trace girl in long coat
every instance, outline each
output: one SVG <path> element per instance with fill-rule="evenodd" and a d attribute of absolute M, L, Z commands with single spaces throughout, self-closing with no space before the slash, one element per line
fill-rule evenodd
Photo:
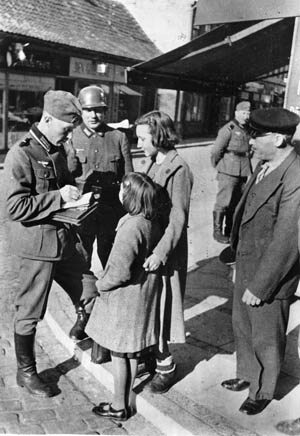
<path fill-rule="evenodd" d="M 161 239 L 143 265 L 147 271 L 154 271 L 163 264 L 163 289 L 160 302 L 160 332 L 159 351 L 156 356 L 156 373 L 150 384 L 150 390 L 154 393 L 162 393 L 167 391 L 176 379 L 176 367 L 169 349 L 168 342 L 185 343 L 185 336 L 183 310 L 183 301 L 185 292 L 187 269 L 188 252 L 187 231 L 191 193 L 193 182 L 193 176 L 187 164 L 179 155 L 174 147 L 178 140 L 173 122 L 167 114 L 159 111 L 153 111 L 144 115 L 136 121 L 136 132 L 138 139 L 138 148 L 142 149 L 149 160 L 142 170 L 163 188 L 168 195 L 171 205 L 170 213 L 167 218 L 164 233 Z"/>
<path fill-rule="evenodd" d="M 132 390 L 137 368 L 137 360 L 143 351 L 154 347 L 158 342 L 158 294 L 161 287 L 161 275 L 157 272 L 147 272 L 143 267 L 144 262 L 158 242 L 161 236 L 160 227 L 155 218 L 155 204 L 157 192 L 155 185 L 150 178 L 143 174 L 137 173 L 129 173 L 123 177 L 120 193 L 120 200 L 128 213 L 120 219 L 114 243 L 104 272 L 99 281 L 98 288 L 100 295 L 96 300 L 94 307 L 86 328 L 87 334 L 97 343 L 111 351 L 114 379 L 114 396 L 113 403 L 101 403 L 92 411 L 103 417 L 112 418 L 122 421 L 126 420 L 132 403 Z"/>

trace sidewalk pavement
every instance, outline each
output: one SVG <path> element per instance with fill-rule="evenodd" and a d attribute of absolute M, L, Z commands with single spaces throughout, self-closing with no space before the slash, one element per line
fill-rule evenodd
<path fill-rule="evenodd" d="M 60 433 L 156 435 L 180 436 L 191 435 L 216 436 L 274 436 L 279 435 L 274 426 L 279 420 L 299 417 L 300 413 L 300 368 L 297 352 L 297 331 L 299 323 L 300 301 L 295 301 L 292 307 L 288 333 L 288 347 L 276 398 L 260 415 L 249 417 L 239 412 L 238 408 L 247 396 L 246 392 L 234 393 L 220 387 L 221 380 L 235 377 L 235 355 L 231 324 L 232 286 L 229 269 L 218 261 L 218 255 L 224 246 L 212 240 L 212 225 L 211 214 L 215 193 L 215 175 L 209 163 L 210 144 L 201 147 L 181 148 L 180 152 L 190 165 L 195 177 L 189 227 L 189 268 L 185 301 L 185 314 L 187 341 L 185 345 L 171 345 L 178 368 L 178 382 L 164 395 L 154 395 L 147 391 L 146 377 L 136 382 L 136 403 L 138 413 L 120 426 L 115 423 L 103 423 L 103 419 L 92 416 L 90 410 L 93 404 L 111 399 L 113 390 L 111 364 L 97 365 L 90 362 L 90 340 L 82 341 L 75 346 L 67 334 L 75 319 L 73 308 L 68 298 L 58 285 L 54 284 L 50 294 L 49 305 L 45 319 L 38 327 L 38 342 L 44 354 L 38 354 L 38 367 L 52 376 L 63 393 L 52 399 L 36 400 L 13 386 L 15 367 L 4 366 L 9 378 L 0 377 L 0 390 L 5 401 L 0 401 L 0 432 L 29 433 L 28 427 L 23 429 L 26 416 L 33 427 L 31 433 Z M 100 265 L 94 255 L 92 266 L 97 276 L 100 272 Z M 9 363 L 13 361 L 11 342 L 9 347 L 2 347 L 10 357 Z M 31 411 L 27 415 L 22 411 L 13 411 L 15 407 L 25 407 Z M 139 170 L 140 160 L 135 157 L 135 169 Z M 13 420 L 10 426 L 2 424 L 3 420 Z M 21 395 L 21 405 L 17 402 Z M 8 398 L 15 403 L 7 403 Z M 56 366 L 49 371 L 49 366 Z"/>
<path fill-rule="evenodd" d="M 223 389 L 220 385 L 222 380 L 235 377 L 235 362 L 234 343 L 231 324 L 231 314 L 233 286 L 230 279 L 230 270 L 217 259 L 224 246 L 212 240 L 212 223 L 211 214 L 216 191 L 215 172 L 212 170 L 209 159 L 212 141 L 203 141 L 199 143 L 193 141 L 178 147 L 179 151 L 192 168 L 195 180 L 192 197 L 189 227 L 189 268 L 185 301 L 186 344 L 171 346 L 178 368 L 178 382 L 164 395 L 154 395 L 147 391 L 147 379 L 137 380 L 136 387 L 137 412 L 164 434 L 172 436 L 197 435 L 248 436 L 253 435 L 270 436 L 279 435 L 274 426 L 279 420 L 298 417 L 300 413 L 300 367 L 297 352 L 297 341 L 300 307 L 300 301 L 295 301 L 292 307 L 288 336 L 288 346 L 276 400 L 272 401 L 263 413 L 254 417 L 245 416 L 237 410 L 247 396 L 245 392 L 235 393 Z M 84 368 L 112 393 L 113 389 L 111 369 L 111 364 L 97 365 L 90 362 L 90 341 L 84 341 L 75 348 L 66 333 L 75 319 L 67 297 L 56 286 L 51 293 L 49 308 L 46 319 L 53 332 L 69 351 L 71 356 L 73 351 Z M 101 271 L 101 267 L 95 255 L 93 261 L 93 269 L 97 276 Z M 136 155 L 134 159 L 135 170 L 139 170 L 144 158 Z"/>

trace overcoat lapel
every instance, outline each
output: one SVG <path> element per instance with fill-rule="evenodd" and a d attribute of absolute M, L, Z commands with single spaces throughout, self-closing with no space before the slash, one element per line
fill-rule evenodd
<path fill-rule="evenodd" d="M 260 184 L 259 189 L 256 190 L 256 199 L 251 204 L 250 208 L 244 213 L 246 200 L 249 192 L 256 180 L 257 175 L 261 169 L 262 163 L 258 164 L 252 176 L 247 184 L 242 197 L 236 209 L 234 216 L 234 220 L 231 237 L 231 246 L 235 249 L 237 244 L 240 225 L 250 220 L 254 216 L 256 212 L 281 185 L 282 183 L 282 179 L 287 169 L 297 157 L 295 151 L 293 150 L 278 168 L 277 168 L 267 177 Z"/>
<path fill-rule="evenodd" d="M 260 207 L 267 202 L 269 198 L 282 184 L 282 179 L 287 169 L 295 159 L 296 155 L 293 150 L 282 163 L 273 171 L 259 183 L 259 187 L 256 190 L 254 199 L 243 215 L 242 224 L 246 222 L 252 218 Z M 255 181 L 251 183 L 251 187 Z M 250 187 L 247 191 L 249 192 Z"/>

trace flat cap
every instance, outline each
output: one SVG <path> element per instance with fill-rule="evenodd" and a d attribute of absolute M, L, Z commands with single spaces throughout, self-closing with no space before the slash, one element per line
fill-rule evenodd
<path fill-rule="evenodd" d="M 44 96 L 44 110 L 54 117 L 62 121 L 70 123 L 75 123 L 81 120 L 81 107 L 79 102 L 77 98 L 72 94 L 68 92 L 59 90 L 49 90 Z"/>
<path fill-rule="evenodd" d="M 243 101 L 239 102 L 236 106 L 236 109 L 234 110 L 239 111 L 250 111 L 251 107 L 251 105 L 249 101 Z"/>
<path fill-rule="evenodd" d="M 283 108 L 271 108 L 267 109 L 258 109 L 253 111 L 250 116 L 250 128 L 256 131 L 263 132 L 273 132 L 285 134 L 292 134 L 295 132 L 296 128 L 300 121 L 300 117 L 295 113 Z"/>

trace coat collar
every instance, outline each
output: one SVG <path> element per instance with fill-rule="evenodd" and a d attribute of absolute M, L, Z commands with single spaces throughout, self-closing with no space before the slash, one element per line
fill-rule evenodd
<path fill-rule="evenodd" d="M 164 160 L 161 165 L 160 165 L 156 175 L 156 179 L 160 180 L 162 185 L 163 185 L 164 181 L 176 170 L 177 170 L 180 165 L 177 158 L 179 157 L 178 153 L 177 153 L 176 149 L 171 149 L 166 155 L 165 159 Z M 145 169 L 144 169 L 146 174 L 148 173 L 153 164 L 155 164 L 155 159 L 151 158 L 150 158 L 145 165 Z"/>

